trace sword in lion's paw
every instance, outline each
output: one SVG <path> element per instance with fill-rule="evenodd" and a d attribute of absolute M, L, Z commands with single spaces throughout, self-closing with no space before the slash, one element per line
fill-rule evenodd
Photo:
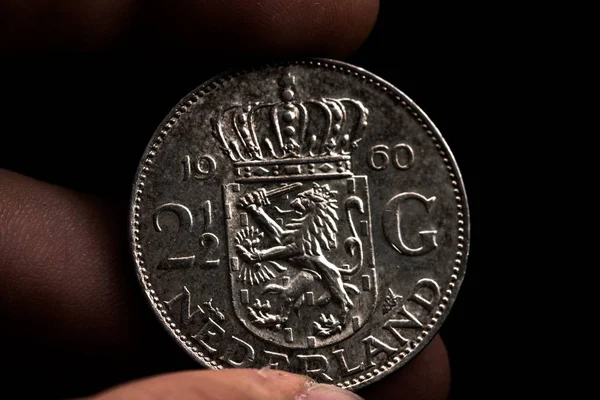
<path fill-rule="evenodd" d="M 302 183 L 298 182 L 293 182 L 295 183 L 291 183 L 283 185 L 265 192 L 266 197 L 268 198 L 272 198 L 277 197 L 290 192 L 302 186 Z"/>
<path fill-rule="evenodd" d="M 254 193 L 261 197 L 259 200 L 261 204 L 266 205 L 270 204 L 270 199 L 280 196 L 293 191 L 297 189 L 303 185 L 299 182 L 295 182 L 293 183 L 285 184 L 270 190 L 267 190 L 263 188 L 257 189 Z M 239 198 L 238 201 L 241 205 L 245 205 L 244 200 L 245 195 Z"/>

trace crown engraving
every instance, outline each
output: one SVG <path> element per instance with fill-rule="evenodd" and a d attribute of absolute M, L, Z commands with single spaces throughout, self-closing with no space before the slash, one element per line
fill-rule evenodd
<path fill-rule="evenodd" d="M 233 161 L 239 181 L 275 181 L 292 175 L 296 179 L 319 179 L 352 176 L 351 167 L 351 154 L 357 147 L 367 126 L 368 109 L 360 101 L 349 98 L 312 98 L 301 100 L 297 99 L 295 76 L 287 72 L 279 80 L 279 100 L 274 102 L 252 102 L 223 107 L 214 112 L 210 119 L 211 129 L 222 150 Z"/>

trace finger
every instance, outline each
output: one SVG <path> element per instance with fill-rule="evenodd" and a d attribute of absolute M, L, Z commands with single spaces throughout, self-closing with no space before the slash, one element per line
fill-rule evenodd
<path fill-rule="evenodd" d="M 136 1 L 132 0 L 103 1 L 93 0 L 69 0 L 65 1 L 53 0 L 4 0 L 0 8 L 0 49 L 29 47 L 44 48 L 48 46 L 59 46 L 75 44 L 90 46 L 97 46 L 110 41 L 124 31 L 128 23 L 132 21 L 136 11 Z"/>
<path fill-rule="evenodd" d="M 398 371 L 384 378 L 380 381 L 360 391 L 360 395 L 367 399 L 378 399 L 429 400 L 441 400 L 447 398 L 450 390 L 450 368 L 447 351 L 443 342 L 439 335 L 436 335 L 430 344 L 417 356 Z"/>
<path fill-rule="evenodd" d="M 126 238 L 118 216 L 97 199 L 41 182 L 4 170 L 0 170 L 0 264 L 3 274 L 0 284 L 0 311 L 3 317 L 24 334 L 31 335 L 42 326 L 53 328 L 42 335 L 50 341 L 75 344 L 92 342 L 100 348 L 116 345 L 124 340 L 122 329 L 138 323 L 135 312 L 138 303 L 133 297 L 140 293 L 129 285 L 126 265 L 120 257 L 126 253 Z"/>
<path fill-rule="evenodd" d="M 47 380 L 46 391 L 57 390 L 67 384 L 75 395 L 86 386 L 103 387 L 108 382 L 166 370 L 178 362 L 184 364 L 187 359 L 167 338 L 165 333 L 155 321 L 143 299 L 127 249 L 126 227 L 119 221 L 126 221 L 126 213 L 118 213 L 97 199 L 0 169 L 0 279 L 0 319 L 9 329 L 0 330 L 0 340 L 4 343 L 26 343 L 26 346 L 8 346 L 8 356 L 17 374 L 19 370 L 29 371 L 33 366 L 26 360 L 37 359 L 35 365 Z M 32 386 L 26 390 L 37 390 Z"/>
<path fill-rule="evenodd" d="M 206 371 L 184 372 L 159 376 L 130 383 L 102 393 L 93 398 L 99 400 L 134 399 L 152 400 L 169 399 L 219 400 L 223 399 L 234 400 L 261 400 L 265 399 L 280 400 L 361 400 L 357 395 L 330 385 L 316 385 L 306 377 L 289 373 L 273 370 L 260 370 L 238 369 L 236 370 Z"/>
<path fill-rule="evenodd" d="M 374 24 L 379 6 L 379 0 L 344 0 L 313 2 L 290 0 L 202 0 L 153 1 L 117 0 L 109 1 L 89 0 L 85 1 L 31 0 L 5 0 L 0 7 L 0 48 L 44 48 L 60 46 L 91 48 L 109 44 L 124 33 L 148 39 L 146 34 L 157 28 L 173 35 L 173 39 L 179 42 L 202 43 L 205 48 L 218 49 L 225 47 L 230 51 L 260 52 L 273 53 L 307 52 L 337 56 L 347 55 L 365 39 Z"/>

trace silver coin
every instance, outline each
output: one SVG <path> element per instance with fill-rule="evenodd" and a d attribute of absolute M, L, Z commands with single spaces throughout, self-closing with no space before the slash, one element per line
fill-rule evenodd
<path fill-rule="evenodd" d="M 207 82 L 183 98 L 160 125 L 148 145 L 137 172 L 131 206 L 131 240 L 140 281 L 154 311 L 175 340 L 203 366 L 215 369 L 234 367 L 257 368 L 266 366 L 312 376 L 317 381 L 355 390 L 369 384 L 407 363 L 432 339 L 448 313 L 464 277 L 469 241 L 469 214 L 461 175 L 450 150 L 431 120 L 403 92 L 365 70 L 337 61 L 312 59 L 271 65 L 223 74 Z"/>

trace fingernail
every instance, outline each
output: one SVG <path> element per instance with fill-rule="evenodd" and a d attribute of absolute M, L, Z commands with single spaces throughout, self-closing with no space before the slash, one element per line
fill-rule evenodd
<path fill-rule="evenodd" d="M 363 400 L 361 397 L 351 392 L 332 385 L 318 384 L 309 388 L 306 393 L 304 397 L 301 396 L 299 400 Z"/>

